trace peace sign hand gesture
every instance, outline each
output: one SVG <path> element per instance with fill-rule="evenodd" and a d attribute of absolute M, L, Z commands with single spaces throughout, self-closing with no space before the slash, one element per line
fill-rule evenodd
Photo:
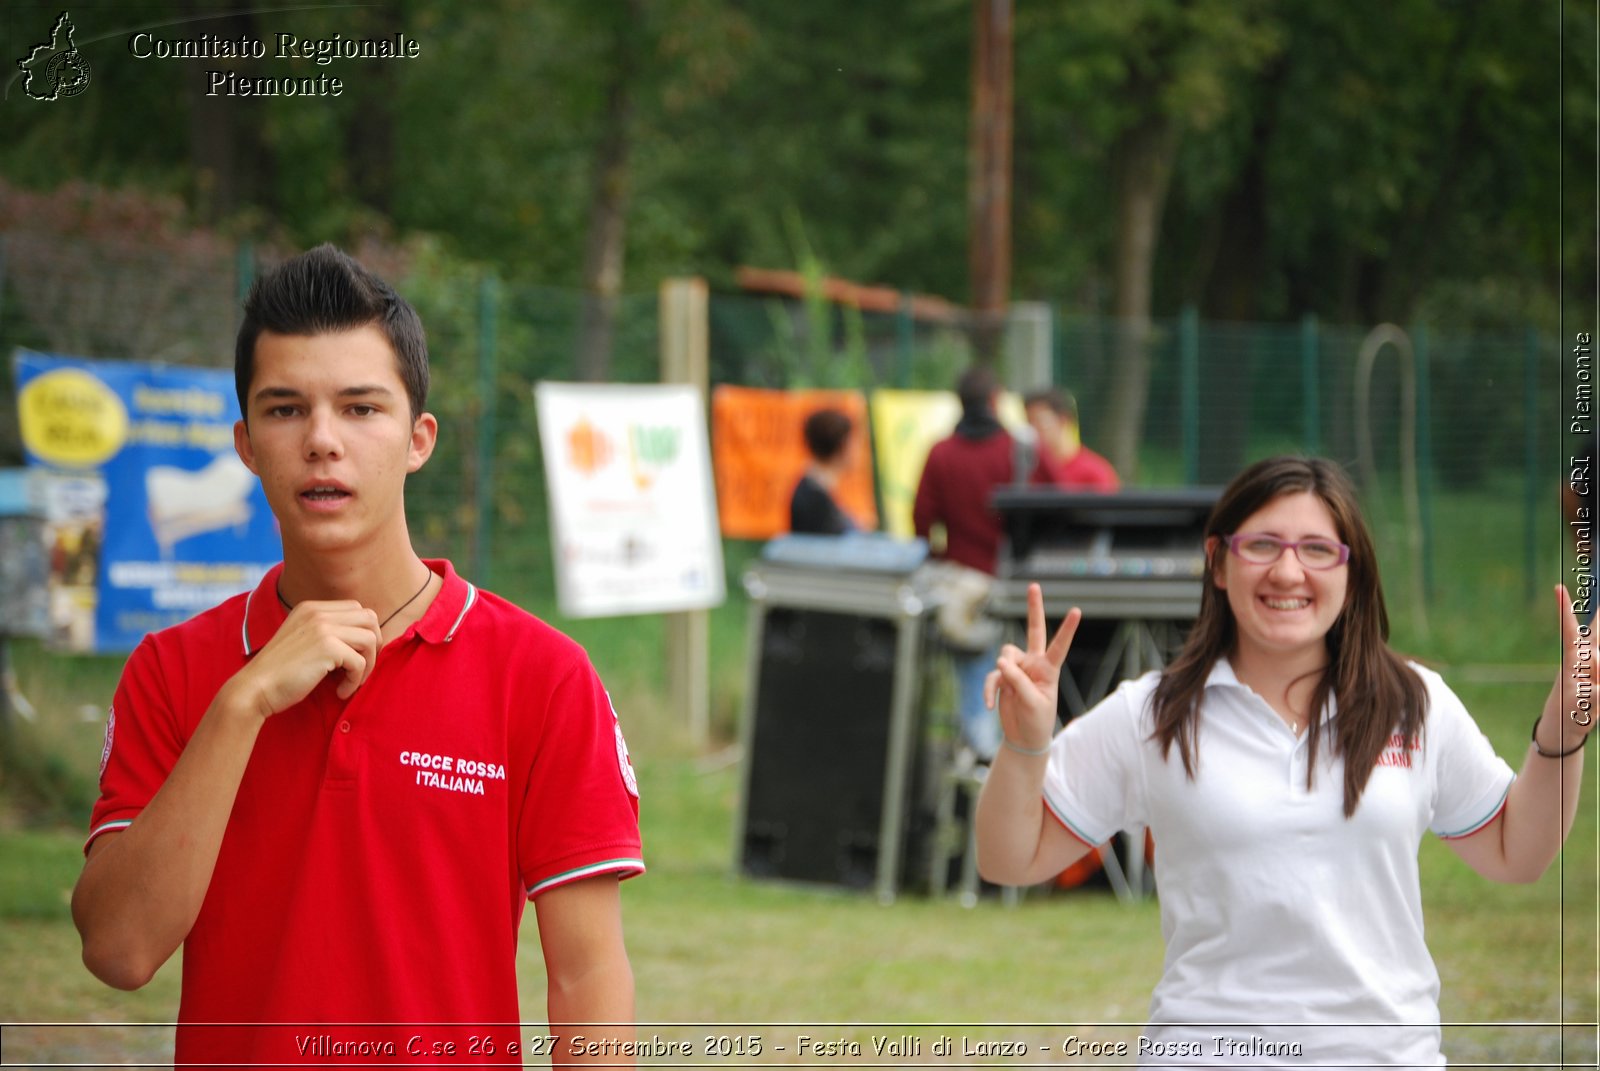
<path fill-rule="evenodd" d="M 1021 750 L 1038 751 L 1048 747 L 1055 731 L 1059 677 L 1081 617 L 1081 611 L 1075 607 L 1070 610 L 1047 645 L 1043 595 L 1038 583 L 1028 586 L 1027 651 L 1008 643 L 1001 649 L 995 670 L 988 675 L 985 686 L 985 703 L 993 708 L 997 701 L 1003 736 Z"/>

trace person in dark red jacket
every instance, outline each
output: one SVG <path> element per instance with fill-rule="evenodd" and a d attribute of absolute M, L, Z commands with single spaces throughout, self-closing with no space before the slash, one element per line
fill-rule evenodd
<path fill-rule="evenodd" d="M 928 454 L 914 500 L 913 519 L 916 535 L 929 539 L 935 555 L 994 576 L 1002 532 L 1001 520 L 990 501 L 994 488 L 1014 482 L 1015 444 L 995 415 L 999 388 L 992 371 L 976 365 L 961 376 L 956 389 L 964 412 L 952 434 L 934 445 Z M 943 530 L 943 544 L 932 537 L 936 528 Z"/>
<path fill-rule="evenodd" d="M 934 556 L 992 578 L 997 569 L 1003 522 L 990 501 L 996 488 L 1014 482 L 1016 463 L 1015 443 L 995 415 L 999 384 L 990 369 L 975 365 L 963 374 L 956 385 L 963 413 L 952 434 L 931 447 L 913 503 L 913 521 L 916 534 L 928 540 Z M 983 700 L 984 680 L 999 654 L 991 640 L 973 651 L 953 650 L 963 741 L 983 760 L 991 759 L 999 742 L 998 720 Z"/>

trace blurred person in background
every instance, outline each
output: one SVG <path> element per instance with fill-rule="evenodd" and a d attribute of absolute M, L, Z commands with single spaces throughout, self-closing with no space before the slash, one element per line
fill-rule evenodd
<path fill-rule="evenodd" d="M 811 461 L 792 492 L 790 507 L 790 530 L 795 533 L 829 535 L 840 535 L 857 530 L 858 526 L 838 504 L 833 493 L 853 462 L 855 443 L 853 424 L 848 415 L 835 408 L 822 408 L 808 415 L 803 425 L 803 436 Z"/>
<path fill-rule="evenodd" d="M 1044 387 L 1032 391 L 1025 396 L 1024 403 L 1028 421 L 1035 433 L 1036 461 L 1029 481 L 1031 484 L 1111 493 L 1120 490 L 1120 481 L 1110 461 L 1081 443 L 1077 405 L 1072 395 L 1056 387 Z"/>
<path fill-rule="evenodd" d="M 997 569 L 1003 524 L 991 501 L 995 489 L 1013 483 L 1017 470 L 1017 444 L 998 419 L 999 382 L 988 368 L 975 365 L 960 376 L 956 387 L 963 414 L 950 435 L 932 446 L 920 477 L 913 504 L 913 524 L 916 535 L 928 540 L 934 557 L 943 564 L 943 600 L 938 617 L 942 638 L 951 650 L 957 684 L 957 704 L 962 740 L 980 761 L 991 760 L 1001 739 L 994 711 L 983 700 L 984 681 L 998 653 L 1000 625 L 983 614 Z"/>

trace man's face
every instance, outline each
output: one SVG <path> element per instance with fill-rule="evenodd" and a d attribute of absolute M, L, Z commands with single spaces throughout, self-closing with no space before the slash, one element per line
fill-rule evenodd
<path fill-rule="evenodd" d="M 259 478 L 281 529 L 286 548 L 327 551 L 375 546 L 386 537 L 405 536 L 403 489 L 405 476 L 421 467 L 432 452 L 438 424 L 429 413 L 412 420 L 394 349 L 376 325 L 308 336 L 261 333 L 256 344 L 254 374 L 246 398 L 248 420 L 235 424 L 235 445 L 242 460 Z"/>
<path fill-rule="evenodd" d="M 1035 403 L 1026 407 L 1026 416 L 1036 435 L 1038 445 L 1053 454 L 1059 454 L 1063 449 L 1063 423 L 1059 415 L 1047 404 Z"/>

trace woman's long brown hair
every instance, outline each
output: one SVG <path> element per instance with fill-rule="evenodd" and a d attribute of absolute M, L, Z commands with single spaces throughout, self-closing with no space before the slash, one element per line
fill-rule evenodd
<path fill-rule="evenodd" d="M 1236 641 L 1235 622 L 1225 592 L 1216 587 L 1215 578 L 1226 565 L 1227 540 L 1250 515 L 1281 495 L 1310 491 L 1322 501 L 1334 519 L 1339 538 L 1350 547 L 1346 604 L 1325 638 L 1330 659 L 1312 693 L 1307 788 L 1313 781 L 1322 730 L 1320 715 L 1331 695 L 1337 702 L 1332 745 L 1344 764 L 1344 815 L 1352 816 L 1380 755 L 1397 732 L 1410 750 L 1419 739 L 1426 715 L 1426 693 L 1420 678 L 1388 647 L 1389 625 L 1372 540 L 1361 516 L 1352 484 L 1337 464 L 1316 458 L 1278 457 L 1258 462 L 1239 475 L 1224 491 L 1207 523 L 1207 572 L 1198 618 L 1182 649 L 1163 674 L 1154 693 L 1154 737 L 1167 758 L 1175 742 L 1189 778 L 1193 779 L 1198 762 L 1197 741 L 1201 699 L 1206 681 L 1216 661 L 1230 654 Z"/>

